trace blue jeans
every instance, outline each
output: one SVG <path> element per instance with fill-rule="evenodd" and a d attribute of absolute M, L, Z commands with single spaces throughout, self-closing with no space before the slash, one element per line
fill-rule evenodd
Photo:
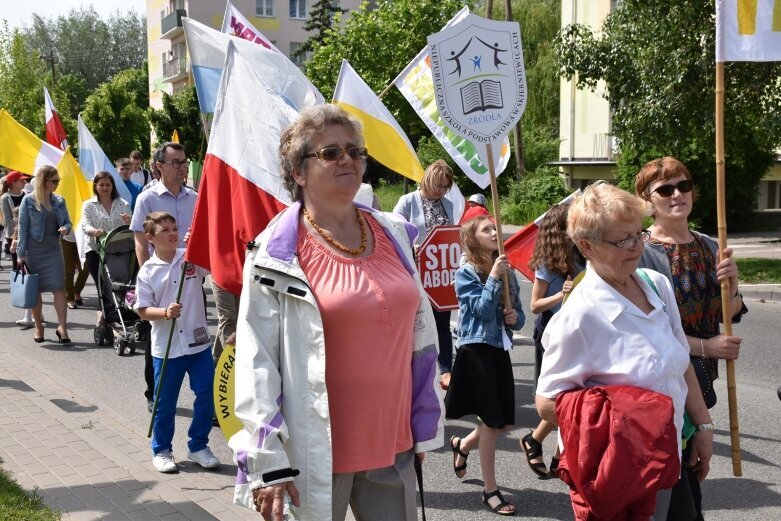
<path fill-rule="evenodd" d="M 163 358 L 153 357 L 154 374 L 156 385 L 160 387 L 159 399 L 153 425 L 152 449 L 154 454 L 172 449 L 172 440 L 174 435 L 176 406 L 185 373 L 189 375 L 190 387 L 195 395 L 192 420 L 188 433 L 189 438 L 188 445 L 190 452 L 200 451 L 208 445 L 208 438 L 212 425 L 214 414 L 213 392 L 214 364 L 210 349 L 205 349 L 199 353 L 168 359 L 164 380 L 160 383 L 160 374 L 163 362 Z"/>

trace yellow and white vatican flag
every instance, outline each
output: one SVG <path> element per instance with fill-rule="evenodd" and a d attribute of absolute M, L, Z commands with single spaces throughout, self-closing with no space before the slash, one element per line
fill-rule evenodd
<path fill-rule="evenodd" d="M 48 165 L 55 166 L 59 163 L 64 151 L 45 142 L 18 122 L 4 109 L 0 109 L 0 151 L 0 165 L 32 176 L 42 166 Z"/>
<path fill-rule="evenodd" d="M 7 111 L 0 109 L 0 144 L 0 166 L 19 171 L 33 176 L 41 166 L 55 166 L 58 170 L 61 180 L 56 192 L 65 198 L 66 203 L 71 220 L 75 229 L 80 219 L 82 204 L 93 195 L 90 183 L 85 178 L 69 149 L 63 151 L 43 141 L 13 118 Z"/>
<path fill-rule="evenodd" d="M 384 166 L 419 183 L 422 178 L 423 169 L 414 149 L 405 133 L 379 98 L 350 65 L 348 61 L 343 59 L 333 99 L 333 103 L 338 105 L 361 122 L 366 146 L 370 155 Z"/>
<path fill-rule="evenodd" d="M 716 0 L 716 62 L 743 61 L 781 61 L 781 0 Z"/>

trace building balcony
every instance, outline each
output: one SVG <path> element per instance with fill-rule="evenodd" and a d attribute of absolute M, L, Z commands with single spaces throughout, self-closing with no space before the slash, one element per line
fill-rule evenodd
<path fill-rule="evenodd" d="M 188 66 L 186 57 L 182 56 L 180 57 L 175 57 L 163 64 L 163 81 L 170 83 L 173 83 L 188 77 Z"/>
<path fill-rule="evenodd" d="M 161 39 L 171 39 L 183 32 L 182 18 L 186 16 L 186 10 L 181 9 L 173 11 L 161 19 Z"/>

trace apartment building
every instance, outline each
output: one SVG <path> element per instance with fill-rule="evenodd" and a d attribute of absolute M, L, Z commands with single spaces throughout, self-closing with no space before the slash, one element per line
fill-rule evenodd
<path fill-rule="evenodd" d="M 182 18 L 187 17 L 219 30 L 222 26 L 226 3 L 221 0 L 146 0 L 150 106 L 159 109 L 162 105 L 162 92 L 174 93 L 193 82 L 188 61 Z M 290 57 L 297 48 L 313 34 L 302 29 L 316 0 L 232 0 L 232 4 L 279 49 Z M 361 0 L 342 0 L 341 7 L 350 10 L 357 9 Z M 290 58 L 300 65 L 304 64 L 301 58 Z"/>
<path fill-rule="evenodd" d="M 612 134 L 612 124 L 609 104 L 603 95 L 606 91 L 604 83 L 600 82 L 595 91 L 577 89 L 573 81 L 562 80 L 560 86 L 560 146 L 559 161 L 554 162 L 570 187 L 581 188 L 598 179 L 614 179 L 616 172 L 615 155 L 619 149 Z M 562 0 L 561 27 L 574 23 L 585 24 L 596 29 L 600 28 L 604 19 L 618 4 L 617 0 Z M 781 150 L 775 164 L 765 175 L 760 183 L 757 205 L 759 211 L 781 211 Z"/>

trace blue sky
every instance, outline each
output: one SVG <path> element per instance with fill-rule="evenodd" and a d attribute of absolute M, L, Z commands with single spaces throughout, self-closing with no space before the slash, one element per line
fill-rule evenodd
<path fill-rule="evenodd" d="M 36 13 L 44 17 L 55 17 L 65 14 L 73 8 L 87 7 L 91 4 L 101 17 L 106 18 L 112 13 L 118 10 L 125 12 L 132 9 L 139 13 L 144 13 L 146 8 L 146 0 L 23 0 L 0 0 L 1 7 L 0 12 L 0 18 L 7 20 L 10 27 L 19 27 L 29 24 L 33 14 Z"/>

